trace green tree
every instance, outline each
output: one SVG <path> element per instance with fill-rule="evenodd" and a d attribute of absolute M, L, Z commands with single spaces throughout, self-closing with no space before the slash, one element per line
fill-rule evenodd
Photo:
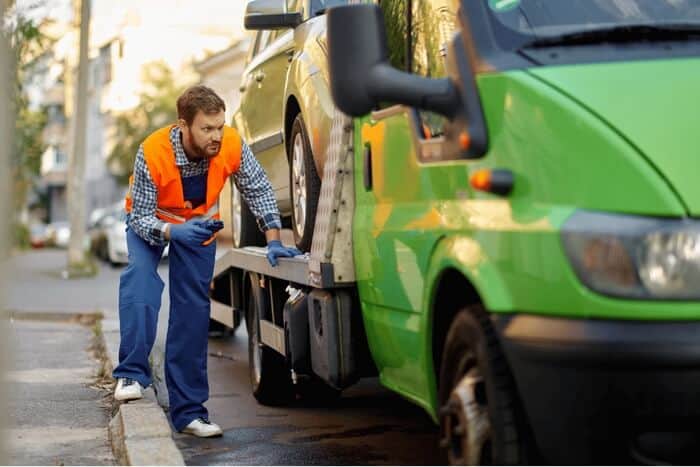
<path fill-rule="evenodd" d="M 385 22 L 389 54 L 389 60 L 392 66 L 400 70 L 407 71 L 409 62 L 409 52 L 410 48 L 408 42 L 409 35 L 408 12 L 411 5 L 411 1 L 403 0 L 384 0 L 380 3 L 383 13 Z"/>
<path fill-rule="evenodd" d="M 136 154 L 141 143 L 149 134 L 161 127 L 177 120 L 176 101 L 188 85 L 177 83 L 172 71 L 164 62 L 153 62 L 145 66 L 143 80 L 145 84 L 144 88 L 139 95 L 139 104 L 134 108 L 115 117 L 114 121 L 115 131 L 114 135 L 115 144 L 108 158 L 108 164 L 112 173 L 122 185 L 128 184 L 128 179 L 133 169 Z"/>
<path fill-rule="evenodd" d="M 41 154 L 46 150 L 41 136 L 47 120 L 46 112 L 42 109 L 31 109 L 26 91 L 26 85 L 43 57 L 52 44 L 52 40 L 42 32 L 38 24 L 27 16 L 33 9 L 39 7 L 39 3 L 24 11 L 14 8 L 7 11 L 6 15 L 2 17 L 2 32 L 10 46 L 10 56 L 14 63 L 12 86 L 14 99 L 11 103 L 15 115 L 14 136 L 11 147 L 10 162 L 10 173 L 13 183 L 13 200 L 15 217 L 26 204 L 28 195 L 40 173 Z"/>

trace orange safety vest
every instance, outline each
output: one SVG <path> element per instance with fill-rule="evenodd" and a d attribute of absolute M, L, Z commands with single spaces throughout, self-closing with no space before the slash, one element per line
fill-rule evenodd
<path fill-rule="evenodd" d="M 142 145 L 145 161 L 157 190 L 157 200 L 156 217 L 168 223 L 179 224 L 196 217 L 208 219 L 219 219 L 218 197 L 228 177 L 237 171 L 240 165 L 242 145 L 240 136 L 235 129 L 225 125 L 219 153 L 210 159 L 207 177 L 207 190 L 205 203 L 193 209 L 184 198 L 180 172 L 176 164 L 174 151 L 170 139 L 170 132 L 173 126 L 169 126 L 157 130 L 145 139 Z M 129 188 L 125 200 L 125 208 L 127 213 L 131 213 L 132 205 L 131 191 L 133 186 L 133 173 L 130 179 Z"/>

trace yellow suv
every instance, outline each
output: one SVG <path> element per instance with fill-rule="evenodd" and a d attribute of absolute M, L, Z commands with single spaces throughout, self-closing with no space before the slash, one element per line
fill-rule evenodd
<path fill-rule="evenodd" d="M 329 91 L 328 80 L 325 12 L 327 8 L 347 3 L 347 0 L 255 0 L 248 3 L 245 15 L 245 28 L 258 31 L 252 43 L 240 87 L 241 95 L 240 105 L 234 115 L 235 125 L 269 176 L 283 217 L 290 218 L 296 244 L 301 250 L 308 251 L 310 247 L 327 146 L 329 141 L 331 118 L 334 107 Z M 233 241 L 235 246 L 262 244 L 262 237 L 256 226 L 254 218 L 234 187 L 232 202 Z"/>

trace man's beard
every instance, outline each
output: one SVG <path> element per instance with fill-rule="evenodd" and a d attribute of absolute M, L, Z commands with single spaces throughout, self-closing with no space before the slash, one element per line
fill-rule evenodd
<path fill-rule="evenodd" d="M 215 152 L 210 153 L 207 148 L 214 145 L 210 144 L 205 145 L 207 146 L 202 146 L 198 145 L 193 142 L 192 147 L 196 154 L 195 154 L 198 159 L 204 159 L 213 157 L 217 155 L 220 149 L 220 143 L 216 144 Z M 214 150 L 212 147 L 212 151 Z"/>

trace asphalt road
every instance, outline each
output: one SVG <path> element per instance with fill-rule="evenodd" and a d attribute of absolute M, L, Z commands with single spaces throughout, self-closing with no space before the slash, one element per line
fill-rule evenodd
<path fill-rule="evenodd" d="M 376 378 L 364 380 L 345 391 L 340 399 L 327 406 L 311 406 L 300 403 L 284 408 L 262 406 L 252 397 L 248 375 L 247 338 L 243 325 L 232 338 L 210 338 L 209 357 L 210 400 L 207 405 L 212 420 L 221 425 L 225 432 L 221 439 L 200 439 L 176 433 L 175 439 L 188 465 L 232 465 L 431 465 L 443 463 L 438 451 L 437 429 L 424 411 L 381 386 Z"/>

